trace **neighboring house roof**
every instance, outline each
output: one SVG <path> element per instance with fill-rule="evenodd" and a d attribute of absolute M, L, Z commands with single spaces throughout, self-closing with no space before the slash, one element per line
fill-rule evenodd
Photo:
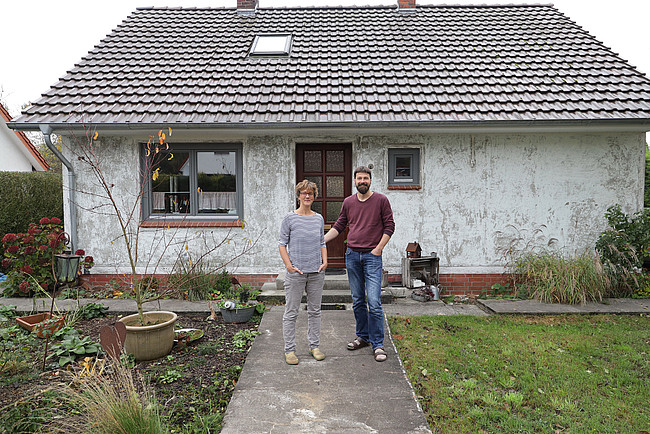
<path fill-rule="evenodd" d="M 184 126 L 269 125 L 301 126 L 331 124 L 399 125 L 406 121 L 431 125 L 464 122 L 514 122 L 551 121 L 582 122 L 626 120 L 644 124 L 650 120 L 650 80 L 551 5 L 509 5 L 505 6 L 418 6 L 413 13 L 399 12 L 396 7 L 360 7 L 258 8 L 253 16 L 238 14 L 236 9 L 212 8 L 144 8 L 136 10 L 66 75 L 18 118 L 15 126 L 27 129 L 40 123 L 67 124 L 78 122 L 119 125 L 155 124 Z M 294 37 L 289 57 L 249 57 L 254 37 L 261 33 L 292 33 Z"/>
<path fill-rule="evenodd" d="M 41 154 L 26 136 L 23 132 L 17 131 L 11 131 L 6 124 L 12 121 L 12 117 L 0 102 L 0 128 L 4 129 L 6 134 L 0 134 L 0 138 L 7 138 L 7 140 L 1 140 L 0 147 L 3 157 L 3 161 L 0 165 L 5 170 L 16 170 L 16 167 L 7 167 L 7 164 L 12 165 L 10 161 L 7 161 L 10 151 L 4 147 L 12 147 L 18 150 L 17 155 L 21 154 L 31 165 L 34 170 L 39 171 L 45 171 L 49 169 L 49 165 Z M 27 165 L 26 161 L 24 164 Z"/>

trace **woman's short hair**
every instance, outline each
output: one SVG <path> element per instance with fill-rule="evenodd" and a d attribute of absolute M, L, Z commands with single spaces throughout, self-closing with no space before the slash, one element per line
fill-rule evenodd
<path fill-rule="evenodd" d="M 310 190 L 314 193 L 314 199 L 318 197 L 318 189 L 315 183 L 311 181 L 309 181 L 305 179 L 297 184 L 295 189 L 296 193 L 296 197 L 299 197 L 301 191 Z"/>

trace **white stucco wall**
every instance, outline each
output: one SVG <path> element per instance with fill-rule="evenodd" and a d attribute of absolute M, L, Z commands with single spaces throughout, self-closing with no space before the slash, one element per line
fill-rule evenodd
<path fill-rule="evenodd" d="M 9 129 L 3 119 L 0 117 L 0 171 L 9 171 L 28 172 L 32 171 L 32 164 L 26 154 L 25 146 L 18 138 L 13 130 Z"/>
<path fill-rule="evenodd" d="M 556 237 L 558 246 L 568 253 L 580 252 L 592 247 L 598 235 L 605 227 L 604 213 L 608 206 L 619 202 L 627 212 L 642 209 L 645 141 L 642 133 L 429 134 L 425 135 L 288 135 L 230 136 L 205 134 L 191 136 L 175 130 L 173 142 L 243 142 L 245 228 L 175 229 L 140 229 L 140 271 L 153 272 L 157 262 L 159 272 L 169 272 L 179 252 L 187 245 L 189 254 L 195 258 L 204 250 L 199 240 L 184 242 L 197 236 L 206 238 L 210 244 L 227 236 L 232 239 L 212 259 L 215 263 L 229 259 L 249 240 L 258 240 L 252 251 L 227 267 L 229 271 L 239 273 L 277 273 L 283 269 L 277 250 L 278 227 L 284 214 L 293 208 L 295 176 L 295 142 L 352 142 L 353 166 L 373 164 L 373 189 L 387 195 L 392 203 L 397 230 L 385 250 L 384 263 L 389 272 L 398 273 L 407 243 L 418 241 L 425 252 L 438 251 L 443 272 L 484 273 L 503 271 L 502 247 L 518 237 L 525 242 L 534 238 L 540 243 Z M 97 213 L 98 198 L 82 192 L 98 192 L 96 180 L 90 178 L 77 158 L 69 158 L 77 168 L 78 234 L 79 246 L 95 257 L 96 273 L 128 272 L 128 266 L 117 223 L 113 217 Z M 100 137 L 107 177 L 121 201 L 132 200 L 137 191 L 139 173 L 137 143 L 147 140 L 144 135 L 127 137 Z M 387 149 L 402 146 L 421 148 L 421 190 L 398 191 L 387 189 Z M 161 260 L 162 243 L 172 235 L 181 242 L 171 245 Z"/>

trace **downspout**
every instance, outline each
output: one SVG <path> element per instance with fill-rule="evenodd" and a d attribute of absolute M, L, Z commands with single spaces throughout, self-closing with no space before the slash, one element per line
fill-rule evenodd
<path fill-rule="evenodd" d="M 69 212 L 70 244 L 71 242 L 70 249 L 73 253 L 76 249 L 77 243 L 77 230 L 76 207 L 75 199 L 76 179 L 72 164 L 69 161 L 54 145 L 51 140 L 52 129 L 50 125 L 38 125 L 43 135 L 44 140 L 47 146 L 64 165 L 65 165 L 68 172 L 68 192 Z"/>

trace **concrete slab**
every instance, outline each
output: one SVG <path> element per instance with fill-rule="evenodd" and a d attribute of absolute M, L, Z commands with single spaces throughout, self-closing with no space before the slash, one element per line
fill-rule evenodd
<path fill-rule="evenodd" d="M 355 323 L 352 311 L 322 311 L 321 348 L 328 358 L 317 363 L 308 353 L 307 332 L 307 313 L 301 309 L 297 324 L 297 337 L 299 365 L 291 366 L 284 362 L 282 330 L 283 306 L 276 306 L 265 313 L 259 328 L 262 334 L 257 337 L 248 356 L 240 378 L 225 416 L 222 433 L 357 433 L 362 432 L 385 433 L 426 433 L 430 431 L 391 342 L 387 336 L 384 344 L 389 358 L 383 363 L 375 362 L 370 349 L 366 348 L 353 352 L 346 349 L 346 343 L 354 337 Z"/>
<path fill-rule="evenodd" d="M 650 299 L 605 299 L 602 303 L 590 302 L 580 305 L 574 305 L 543 303 L 535 300 L 521 300 L 517 301 L 489 299 L 485 300 L 478 299 L 477 303 L 490 313 L 501 314 L 529 314 L 533 315 L 546 314 L 597 314 L 601 313 L 618 314 L 637 314 L 650 312 Z"/>

